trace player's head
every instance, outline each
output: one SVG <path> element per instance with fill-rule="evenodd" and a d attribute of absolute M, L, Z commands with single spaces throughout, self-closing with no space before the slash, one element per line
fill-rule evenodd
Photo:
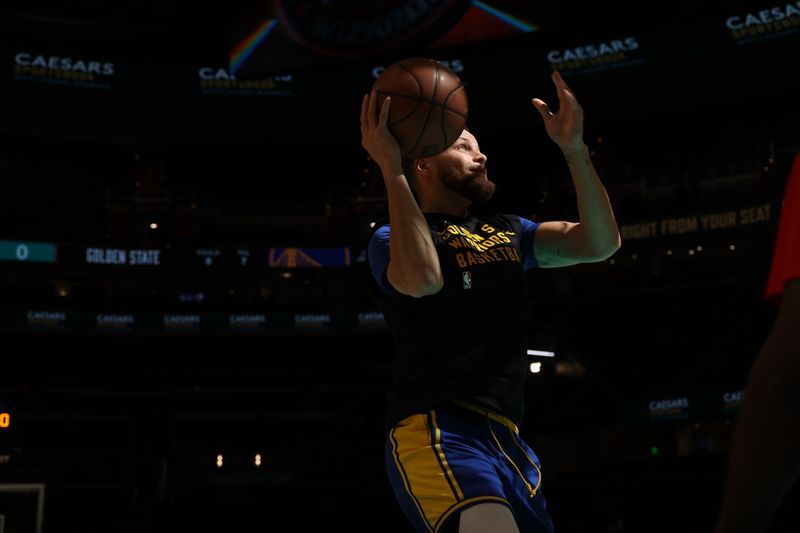
<path fill-rule="evenodd" d="M 403 160 L 403 170 L 412 187 L 419 193 L 421 180 L 435 180 L 446 190 L 457 194 L 465 199 L 472 205 L 479 205 L 489 200 L 495 191 L 496 184 L 489 180 L 486 169 L 486 163 L 487 157 L 481 152 L 476 138 L 466 127 L 453 144 L 442 152 L 430 157 Z"/>

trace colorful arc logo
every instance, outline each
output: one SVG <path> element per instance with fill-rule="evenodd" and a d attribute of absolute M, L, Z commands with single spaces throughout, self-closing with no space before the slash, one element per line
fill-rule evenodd
<path fill-rule="evenodd" d="M 361 0 L 343 0 L 324 2 L 308 0 L 279 0 L 277 4 L 278 16 L 287 30 L 296 41 L 308 49 L 321 54 L 348 57 L 377 53 L 430 39 L 454 23 L 469 7 L 470 2 L 466 0 L 376 0 L 368 2 Z"/>

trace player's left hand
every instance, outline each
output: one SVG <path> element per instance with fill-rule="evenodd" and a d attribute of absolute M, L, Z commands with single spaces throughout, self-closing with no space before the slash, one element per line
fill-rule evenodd
<path fill-rule="evenodd" d="M 584 145 L 583 136 L 583 111 L 574 94 L 567 85 L 557 70 L 551 76 L 556 88 L 560 107 L 556 113 L 551 112 L 547 104 L 539 98 L 533 98 L 531 102 L 543 118 L 546 130 L 550 138 L 565 152 L 573 151 L 582 149 Z"/>

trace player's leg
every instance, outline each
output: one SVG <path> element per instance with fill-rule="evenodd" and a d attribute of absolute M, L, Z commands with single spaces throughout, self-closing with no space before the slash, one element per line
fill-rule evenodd
<path fill-rule="evenodd" d="M 458 533 L 483 533 L 489 531 L 496 533 L 520 533 L 510 509 L 505 505 L 497 503 L 482 503 L 463 510 L 460 514 L 459 526 Z"/>

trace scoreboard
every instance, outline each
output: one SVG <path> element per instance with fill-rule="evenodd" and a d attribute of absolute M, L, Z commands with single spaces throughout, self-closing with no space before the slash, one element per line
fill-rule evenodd
<path fill-rule="evenodd" d="M 239 247 L 178 247 L 142 248 L 91 246 L 70 244 L 15 241 L 0 241 L 0 261 L 51 263 L 69 265 L 111 268 L 170 269 L 203 269 L 332 268 L 351 266 L 352 251 L 346 247 L 310 248 Z"/>

